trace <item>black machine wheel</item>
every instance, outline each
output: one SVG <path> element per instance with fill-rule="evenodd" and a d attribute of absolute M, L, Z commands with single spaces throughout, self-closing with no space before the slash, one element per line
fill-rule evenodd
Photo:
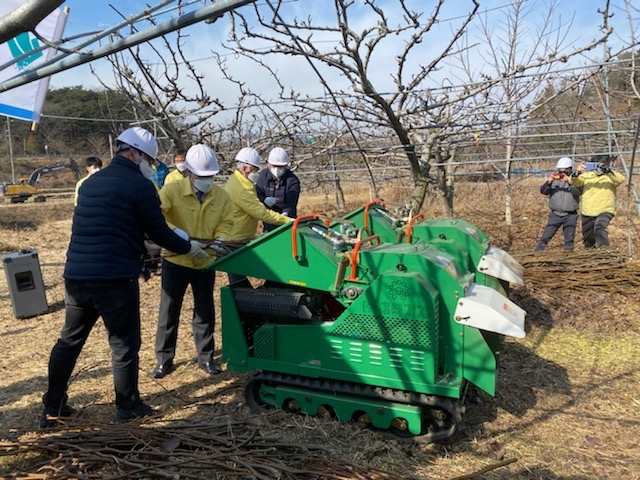
<path fill-rule="evenodd" d="M 274 408 L 263 401 L 260 395 L 260 391 L 264 382 L 261 378 L 254 376 L 245 384 L 244 394 L 245 402 L 253 412 L 259 414 L 269 410 L 269 409 Z"/>
<path fill-rule="evenodd" d="M 385 430 L 375 429 L 386 436 L 400 440 L 410 440 L 420 443 L 442 442 L 448 440 L 456 433 L 461 416 L 461 405 L 451 399 L 411 392 L 324 379 L 316 379 L 266 371 L 255 373 L 245 385 L 245 401 L 252 411 L 259 414 L 276 407 L 276 403 L 269 403 L 265 398 L 269 393 L 268 389 L 283 385 L 305 388 L 311 392 L 329 392 L 353 397 L 370 398 L 421 406 L 426 408 L 422 421 L 422 434 L 416 437 L 407 429 L 406 420 L 400 417 L 393 420 L 391 427 Z M 319 409 L 317 415 L 326 418 L 337 418 L 334 409 L 331 405 L 323 404 Z M 362 411 L 354 414 L 352 421 L 373 428 L 366 412 Z M 289 413 L 300 412 L 300 407 L 295 400 L 289 399 L 279 406 Z"/>
<path fill-rule="evenodd" d="M 435 408 L 430 410 L 431 418 L 429 432 L 415 438 L 418 443 L 433 443 L 444 442 L 452 438 L 458 430 L 458 423 L 450 411 L 443 409 Z"/>
<path fill-rule="evenodd" d="M 318 409 L 317 416 L 324 419 L 331 419 L 336 420 L 337 416 L 334 409 L 331 405 L 323 404 Z"/>
<path fill-rule="evenodd" d="M 406 439 L 413 438 L 414 436 L 408 429 L 407 421 L 403 418 L 395 417 L 391 423 L 391 425 L 387 431 L 392 435 L 399 438 Z"/>

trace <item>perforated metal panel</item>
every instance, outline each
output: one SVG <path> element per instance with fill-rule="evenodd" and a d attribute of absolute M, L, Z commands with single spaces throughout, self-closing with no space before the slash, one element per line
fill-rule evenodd
<path fill-rule="evenodd" d="M 259 329 L 254 336 L 254 355 L 256 358 L 269 359 L 275 359 L 275 352 L 274 337 L 272 331 L 269 329 Z"/>
<path fill-rule="evenodd" d="M 297 318 L 300 307 L 305 297 L 303 293 L 282 289 L 263 289 L 241 288 L 235 288 L 233 291 L 237 309 L 240 313 L 245 314 L 257 315 L 265 317 L 273 316 L 287 318 Z"/>
<path fill-rule="evenodd" d="M 404 345 L 409 347 L 430 349 L 437 343 L 438 331 L 438 321 L 433 322 L 426 320 L 386 317 L 354 313 L 349 315 L 331 332 L 335 335 L 369 341 Z M 434 317 L 438 319 L 437 312 L 434 312 Z"/>

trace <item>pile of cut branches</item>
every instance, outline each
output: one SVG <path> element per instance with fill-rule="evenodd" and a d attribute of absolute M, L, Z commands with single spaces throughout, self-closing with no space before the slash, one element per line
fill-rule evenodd
<path fill-rule="evenodd" d="M 0 441 L 0 456 L 12 456 L 22 471 L 13 470 L 10 476 L 43 479 L 80 478 L 85 479 L 123 478 L 132 479 L 164 478 L 199 479 L 224 478 L 253 479 L 391 479 L 389 474 L 354 465 L 343 459 L 337 459 L 326 447 L 288 443 L 279 438 L 262 435 L 257 425 L 248 420 L 230 420 L 178 426 L 121 425 L 113 424 L 62 427 L 39 433 L 27 433 L 14 441 L 6 440 Z"/>
<path fill-rule="evenodd" d="M 640 286 L 640 262 L 628 259 L 623 253 L 610 249 L 594 249 L 590 250 L 570 253 L 544 252 L 521 255 L 517 258 L 525 269 L 525 283 L 530 286 L 540 288 L 559 289 L 576 291 L 588 289 L 604 293 L 617 293 L 625 295 L 636 295 Z"/>

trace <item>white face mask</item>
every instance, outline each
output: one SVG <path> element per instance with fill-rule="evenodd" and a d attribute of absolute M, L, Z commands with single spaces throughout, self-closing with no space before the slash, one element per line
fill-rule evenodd
<path fill-rule="evenodd" d="M 94 167 L 96 168 L 91 169 L 89 173 L 90 175 L 95 173 L 101 170 L 100 169 L 99 167 Z"/>
<path fill-rule="evenodd" d="M 138 166 L 140 171 L 145 178 L 150 179 L 151 179 L 155 172 L 154 170 L 146 159 L 142 159 Z"/>
<path fill-rule="evenodd" d="M 252 182 L 255 184 L 257 181 L 259 177 L 259 172 L 253 172 L 249 174 L 248 174 L 247 178 Z"/>
<path fill-rule="evenodd" d="M 206 178 L 204 179 L 197 179 L 193 180 L 193 185 L 195 189 L 201 192 L 206 193 L 210 191 L 212 187 L 213 183 L 213 178 Z"/>
<path fill-rule="evenodd" d="M 184 163 L 177 163 L 176 165 L 176 169 L 180 172 L 182 173 L 183 172 L 186 170 L 186 167 Z"/>
<path fill-rule="evenodd" d="M 269 166 L 270 171 L 274 177 L 279 178 L 286 172 L 286 167 L 279 167 Z"/>

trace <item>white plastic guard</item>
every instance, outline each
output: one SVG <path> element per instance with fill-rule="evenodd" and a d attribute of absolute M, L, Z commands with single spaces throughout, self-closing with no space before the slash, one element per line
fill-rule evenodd
<path fill-rule="evenodd" d="M 478 263 L 477 270 L 483 273 L 509 282 L 514 284 L 523 285 L 523 280 L 524 268 L 509 254 L 503 250 L 496 247 L 490 246 L 485 254 Z"/>
<path fill-rule="evenodd" d="M 517 305 L 492 288 L 472 283 L 465 296 L 458 301 L 454 315 L 455 321 L 461 324 L 488 331 L 518 338 L 525 337 L 524 323 L 526 312 Z"/>

